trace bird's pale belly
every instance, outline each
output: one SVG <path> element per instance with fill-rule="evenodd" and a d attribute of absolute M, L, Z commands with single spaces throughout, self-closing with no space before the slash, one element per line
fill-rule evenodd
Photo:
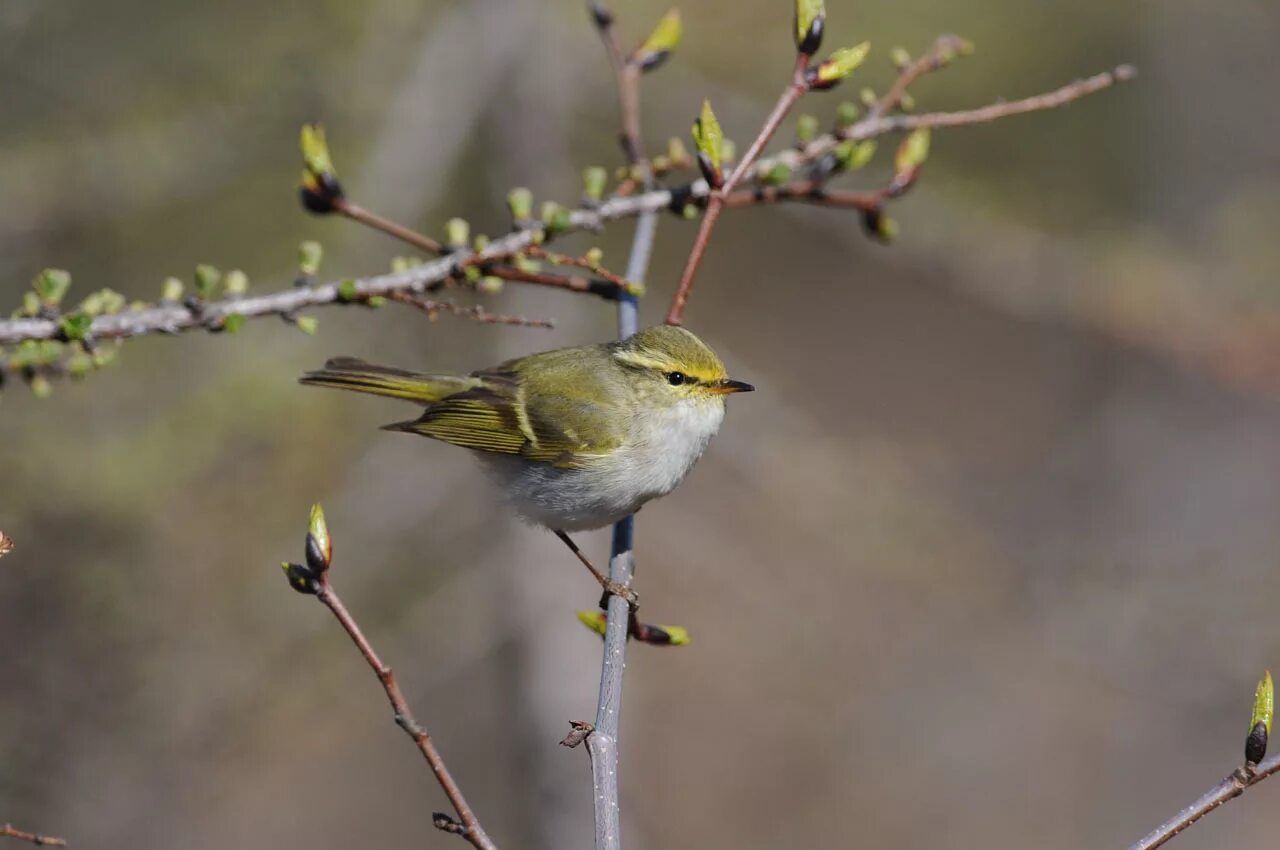
<path fill-rule="evenodd" d="M 685 477 L 703 452 L 723 419 L 723 404 L 706 409 L 674 409 L 635 428 L 630 441 L 605 457 L 592 458 L 578 468 L 559 468 L 510 456 L 476 453 L 499 482 L 515 510 L 529 522 L 566 532 L 601 528 L 632 514 L 650 500 L 670 493 Z"/>

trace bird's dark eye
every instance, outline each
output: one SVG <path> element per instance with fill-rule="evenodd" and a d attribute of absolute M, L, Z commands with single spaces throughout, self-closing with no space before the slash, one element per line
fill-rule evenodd
<path fill-rule="evenodd" d="M 673 386 L 679 386 L 687 382 L 688 380 L 687 376 L 678 371 L 667 372 L 665 376 L 669 384 Z"/>

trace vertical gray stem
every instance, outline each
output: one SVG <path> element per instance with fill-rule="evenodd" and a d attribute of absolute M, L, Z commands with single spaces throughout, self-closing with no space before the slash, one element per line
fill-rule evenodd
<path fill-rule="evenodd" d="M 595 728 L 586 741 L 591 760 L 596 850 L 621 850 L 621 833 L 618 782 L 619 725 L 630 612 L 626 600 L 610 595 L 607 605 L 607 620 Z M 610 579 L 625 585 L 630 585 L 634 571 L 633 536 L 635 517 L 627 517 L 614 525 L 609 569 Z M 626 272 L 627 280 L 642 282 L 646 274 L 657 224 L 657 211 L 649 211 L 639 217 Z M 618 326 L 620 338 L 626 338 L 638 331 L 638 306 L 635 299 L 628 297 L 618 301 Z"/>

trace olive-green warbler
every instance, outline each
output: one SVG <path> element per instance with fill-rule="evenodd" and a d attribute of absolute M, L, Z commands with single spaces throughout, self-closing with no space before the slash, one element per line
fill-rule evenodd
<path fill-rule="evenodd" d="M 645 329 L 624 340 L 537 353 L 465 376 L 429 375 L 369 364 L 352 358 L 336 358 L 299 379 L 305 384 L 339 388 L 403 399 L 426 405 L 420 418 L 384 426 L 388 430 L 416 433 L 474 450 L 494 474 L 517 511 L 526 519 L 554 530 L 572 547 L 564 532 L 604 527 L 633 513 L 651 499 L 670 493 L 690 471 L 723 421 L 726 394 L 753 390 L 752 385 L 729 378 L 719 357 L 694 334 L 682 328 L 664 325 Z"/>

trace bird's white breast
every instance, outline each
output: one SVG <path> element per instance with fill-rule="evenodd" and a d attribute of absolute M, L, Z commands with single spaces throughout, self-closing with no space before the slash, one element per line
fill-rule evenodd
<path fill-rule="evenodd" d="M 724 418 L 724 406 L 722 398 L 704 399 L 686 399 L 664 409 L 649 408 L 632 420 L 627 440 L 615 450 L 578 468 L 563 469 L 510 456 L 479 454 L 498 479 L 517 511 L 531 522 L 567 532 L 604 527 L 638 510 L 645 502 L 670 492 L 681 482 L 705 450 Z"/>

